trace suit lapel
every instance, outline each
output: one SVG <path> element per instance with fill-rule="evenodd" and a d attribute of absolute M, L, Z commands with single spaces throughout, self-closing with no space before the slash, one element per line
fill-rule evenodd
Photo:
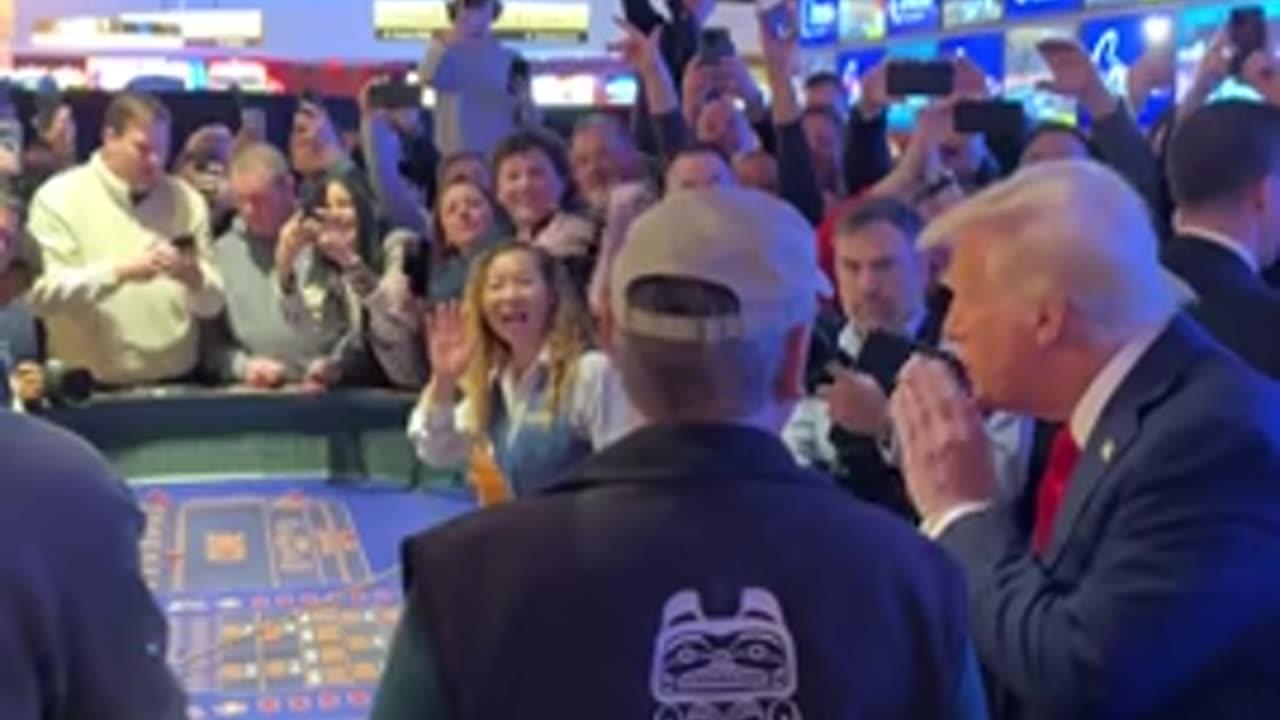
<path fill-rule="evenodd" d="M 1059 562 L 1081 518 L 1140 434 L 1144 417 L 1178 385 L 1196 349 L 1206 342 L 1201 331 L 1186 317 L 1178 314 L 1139 360 L 1108 401 L 1069 480 L 1067 493 L 1055 523 L 1046 560 L 1050 569 Z"/>

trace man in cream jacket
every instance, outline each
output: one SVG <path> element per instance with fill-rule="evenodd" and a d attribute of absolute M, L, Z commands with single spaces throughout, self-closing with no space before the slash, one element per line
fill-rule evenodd
<path fill-rule="evenodd" d="M 107 386 L 134 386 L 184 378 L 196 367 L 198 339 L 197 319 L 215 317 L 223 307 L 222 283 L 210 262 L 210 241 L 206 208 L 196 190 L 165 173 L 170 137 L 170 114 L 160 102 L 148 96 L 125 93 L 115 97 L 105 111 L 102 148 L 87 163 L 55 176 L 37 192 L 31 204 L 28 228 L 41 247 L 44 271 L 28 295 L 32 308 L 47 324 L 50 354 L 71 366 L 87 368 L 98 382 Z"/>

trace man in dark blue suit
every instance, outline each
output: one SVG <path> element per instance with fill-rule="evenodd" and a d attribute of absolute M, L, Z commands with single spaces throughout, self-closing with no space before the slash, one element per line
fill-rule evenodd
<path fill-rule="evenodd" d="M 1199 299 L 1190 312 L 1222 343 L 1258 370 L 1274 378 L 1280 377 L 1280 291 L 1268 286 L 1260 271 L 1280 259 L 1280 108 L 1256 103 L 1236 101 L 1212 104 L 1197 111 L 1179 124 L 1171 142 L 1168 165 L 1170 186 L 1178 209 L 1174 224 L 1176 234 L 1162 246 L 1163 262 L 1189 285 Z"/>
<path fill-rule="evenodd" d="M 970 583 L 975 639 L 1005 717 L 1105 720 L 1217 717 L 1248 720 L 1280 717 L 1280 572 L 1280 390 L 1217 345 L 1196 323 L 1177 312 L 1175 294 L 1161 273 L 1154 236 L 1141 201 L 1118 176 L 1092 163 L 1069 161 L 1029 169 L 957 207 L 928 230 L 924 243 L 948 243 L 955 251 L 945 279 L 954 294 L 944 333 L 970 371 L 972 399 L 939 363 L 916 358 L 905 368 L 892 404 L 909 489 L 930 533 L 965 566 Z M 1010 507 L 994 504 L 991 452 L 978 415 L 985 405 L 1065 423 L 1036 492 L 1032 541 L 1016 530 Z"/>

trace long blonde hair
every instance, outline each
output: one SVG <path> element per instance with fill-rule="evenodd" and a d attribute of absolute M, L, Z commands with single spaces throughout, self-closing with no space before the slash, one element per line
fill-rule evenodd
<path fill-rule="evenodd" d="M 470 272 L 463 298 L 463 312 L 467 335 L 474 348 L 471 359 L 461 381 L 461 388 L 469 406 L 468 423 L 479 439 L 486 436 L 491 423 L 492 382 L 495 371 L 500 372 L 510 361 L 510 350 L 484 320 L 483 295 L 489 270 L 496 259 L 510 253 L 527 253 L 533 260 L 551 295 L 551 305 L 543 346 L 548 356 L 549 382 L 551 393 L 549 409 L 553 416 L 558 414 L 576 373 L 578 359 L 592 344 L 591 323 L 566 270 L 561 263 L 542 249 L 523 244 L 507 243 L 491 250 L 477 259 Z"/>

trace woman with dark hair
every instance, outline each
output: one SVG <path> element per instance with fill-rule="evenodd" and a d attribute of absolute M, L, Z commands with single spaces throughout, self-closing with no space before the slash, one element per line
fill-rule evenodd
<path fill-rule="evenodd" d="M 357 192 L 336 175 L 326 181 L 321 196 L 307 202 L 284 227 L 276 251 L 276 271 L 285 317 L 301 332 L 341 338 L 330 356 L 313 362 L 303 382 L 318 389 L 342 383 L 376 382 L 382 378 L 372 360 L 373 352 L 368 346 L 366 307 L 382 284 L 380 278 L 386 258 L 394 260 L 385 266 L 398 265 L 408 234 L 396 231 L 383 238 L 380 226 L 369 205 L 358 201 Z"/>

